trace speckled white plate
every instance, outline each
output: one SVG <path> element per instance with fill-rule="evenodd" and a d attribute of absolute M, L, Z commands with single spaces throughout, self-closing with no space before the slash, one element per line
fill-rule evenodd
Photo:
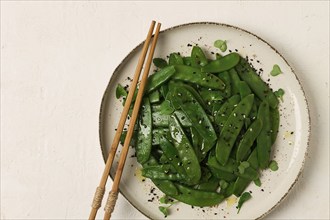
<path fill-rule="evenodd" d="M 183 55 L 189 55 L 191 50 L 190 45 L 198 44 L 207 52 L 207 56 L 214 57 L 213 52 L 220 52 L 213 47 L 213 42 L 218 39 L 226 39 L 228 43 L 228 50 L 237 50 L 243 57 L 248 56 L 255 68 L 262 71 L 262 78 L 269 81 L 271 87 L 275 90 L 281 88 L 285 90 L 284 101 L 280 103 L 280 128 L 277 140 L 275 144 L 272 156 L 278 163 L 280 169 L 276 172 L 266 171 L 262 172 L 261 180 L 262 184 L 260 188 L 251 183 L 247 190 L 252 192 L 253 198 L 245 203 L 241 211 L 237 214 L 235 197 L 231 197 L 216 207 L 197 208 L 181 203 L 176 204 L 171 207 L 168 219 L 258 219 L 263 217 L 276 207 L 287 195 L 296 182 L 302 170 L 309 140 L 310 130 L 310 120 L 308 107 L 304 92 L 297 75 L 282 55 L 266 42 L 254 34 L 239 28 L 228 25 L 215 23 L 191 23 L 164 30 L 160 35 L 154 57 L 165 57 L 172 52 L 179 52 Z M 109 150 L 122 109 L 122 104 L 115 97 L 115 90 L 118 83 L 126 85 L 130 83 L 128 77 L 132 78 L 142 46 L 142 42 L 128 54 L 114 72 L 106 89 L 102 102 L 100 116 L 100 140 L 103 156 L 107 157 Z M 142 181 L 140 168 L 134 156 L 134 149 L 130 149 L 120 185 L 121 192 L 134 207 L 151 219 L 162 219 L 163 215 L 158 209 L 159 203 L 157 198 L 164 195 L 156 189 L 153 193 L 149 193 L 154 186 L 150 180 Z M 274 77 L 268 75 L 274 64 L 278 64 L 284 74 Z M 113 176 L 118 160 L 118 152 L 110 175 Z"/>

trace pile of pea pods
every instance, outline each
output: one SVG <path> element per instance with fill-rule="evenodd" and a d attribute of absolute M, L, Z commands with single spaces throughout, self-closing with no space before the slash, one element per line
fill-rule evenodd
<path fill-rule="evenodd" d="M 271 148 L 275 141 L 279 126 L 279 112 L 278 107 L 279 101 L 267 84 L 263 81 L 246 59 L 242 57 L 237 53 L 230 53 L 224 56 L 217 54 L 214 60 L 208 59 L 200 47 L 194 45 L 190 57 L 183 57 L 178 53 L 171 53 L 168 60 L 156 58 L 152 61 L 157 68 L 156 72 L 149 77 L 140 111 L 133 143 L 138 161 L 142 166 L 142 176 L 151 179 L 158 188 L 169 197 L 190 205 L 203 207 L 216 205 L 233 194 L 239 198 L 251 182 L 260 183 L 259 175 L 260 171 L 268 168 L 271 157 Z"/>

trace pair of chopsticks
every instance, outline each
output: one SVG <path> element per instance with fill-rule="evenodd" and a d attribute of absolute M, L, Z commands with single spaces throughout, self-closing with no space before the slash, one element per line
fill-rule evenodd
<path fill-rule="evenodd" d="M 143 66 L 152 36 L 156 21 L 152 21 L 147 37 L 143 46 L 142 52 L 139 58 L 138 64 L 136 68 L 133 80 L 130 86 L 129 92 L 117 128 L 110 150 L 102 176 L 101 180 L 97 188 L 95 193 L 89 218 L 90 220 L 94 220 L 98 210 L 101 206 L 101 204 L 105 191 L 105 187 L 108 177 L 118 146 L 120 139 L 127 117 L 132 100 Z M 134 128 L 138 115 L 143 95 L 144 89 L 146 85 L 149 72 L 160 29 L 161 25 L 162 24 L 158 23 L 156 29 L 146 63 L 144 69 L 138 92 L 135 102 L 126 137 L 120 157 L 119 162 L 111 190 L 108 197 L 104 210 L 105 209 L 104 220 L 109 220 L 114 209 L 118 196 L 119 185 L 129 148 L 129 145 L 133 134 Z"/>

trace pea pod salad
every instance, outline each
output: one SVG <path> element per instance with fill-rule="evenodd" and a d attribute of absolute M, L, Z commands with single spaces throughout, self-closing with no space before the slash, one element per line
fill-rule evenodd
<path fill-rule="evenodd" d="M 173 53 L 168 56 L 168 61 L 157 57 L 153 61 L 158 70 L 150 76 L 145 90 L 143 100 L 131 145 L 135 148 L 137 159 L 142 167 L 142 175 L 152 180 L 155 185 L 169 198 L 194 206 L 204 207 L 218 205 L 229 196 L 234 195 L 238 197 L 243 196 L 240 201 L 239 207 L 251 197 L 245 190 L 252 181 L 260 186 L 260 172 L 268 168 L 270 163 L 272 147 L 275 141 L 279 127 L 278 99 L 269 86 L 260 77 L 246 59 L 237 53 L 231 52 L 223 56 L 219 55 L 212 59 L 208 58 L 200 47 L 194 46 L 191 52 L 191 56 L 184 57 L 177 53 Z M 117 97 L 125 98 L 127 94 L 121 85 L 117 87 Z M 162 212 L 167 212 L 164 207 L 160 207 Z"/>

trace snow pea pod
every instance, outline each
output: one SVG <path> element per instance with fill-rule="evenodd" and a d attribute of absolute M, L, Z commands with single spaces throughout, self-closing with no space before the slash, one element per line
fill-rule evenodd
<path fill-rule="evenodd" d="M 212 177 L 206 182 L 202 183 L 198 185 L 197 185 L 196 189 L 204 191 L 215 192 L 219 186 L 219 179 L 215 178 L 216 177 Z"/>
<path fill-rule="evenodd" d="M 242 99 L 246 96 L 252 93 L 250 88 L 246 82 L 242 81 L 241 80 L 238 84 L 238 87 L 241 98 Z"/>
<path fill-rule="evenodd" d="M 158 90 L 155 90 L 149 94 L 149 99 L 150 103 L 156 103 L 160 101 L 160 95 Z"/>
<path fill-rule="evenodd" d="M 278 106 L 278 100 L 274 93 L 272 91 L 268 86 L 256 73 L 248 63 L 245 59 L 242 58 L 239 63 L 236 67 L 238 73 L 241 79 L 245 81 L 250 87 L 253 92 L 262 100 L 266 100 L 269 104 L 270 107 L 274 109 Z"/>
<path fill-rule="evenodd" d="M 168 85 L 166 84 L 162 84 L 164 85 L 161 85 L 160 89 L 159 89 L 161 94 L 164 99 L 165 99 L 168 92 Z"/>
<path fill-rule="evenodd" d="M 201 177 L 201 168 L 198 160 L 193 148 L 190 143 L 181 126 L 178 120 L 175 115 L 172 115 L 169 120 L 169 128 L 173 143 L 178 152 L 179 157 L 181 160 L 183 168 L 184 168 L 187 175 L 188 181 L 192 183 L 197 183 Z"/>
<path fill-rule="evenodd" d="M 279 128 L 279 125 L 280 117 L 278 108 L 274 109 L 270 109 L 271 125 L 271 144 L 273 145 L 275 143 L 277 136 Z"/>
<path fill-rule="evenodd" d="M 237 197 L 241 195 L 249 184 L 250 184 L 251 180 L 244 178 L 240 177 L 239 176 L 235 182 L 234 187 L 233 194 L 237 196 Z M 257 151 L 255 148 L 250 155 L 247 161 L 253 169 L 258 170 L 258 164 Z"/>
<path fill-rule="evenodd" d="M 225 89 L 221 91 L 220 89 L 220 91 L 223 97 L 228 98 L 231 96 L 232 85 L 229 73 L 228 71 L 225 71 L 220 73 L 219 72 L 218 76 L 225 84 L 226 85 Z"/>
<path fill-rule="evenodd" d="M 196 46 L 194 46 L 191 53 L 191 59 L 192 57 L 191 61 L 192 63 L 190 64 L 194 67 L 198 67 L 207 65 L 208 61 L 203 51 L 200 47 Z"/>
<path fill-rule="evenodd" d="M 238 177 L 235 174 L 231 173 L 216 169 L 217 168 L 210 167 L 209 168 L 211 172 L 216 178 L 227 181 L 233 181 Z"/>
<path fill-rule="evenodd" d="M 215 122 L 218 126 L 219 124 L 220 131 L 224 126 L 224 125 L 228 118 L 231 113 L 240 101 L 240 96 L 238 95 L 234 95 L 225 102 L 217 112 L 217 113 L 215 116 Z"/>
<path fill-rule="evenodd" d="M 268 166 L 270 158 L 271 148 L 271 142 L 272 144 L 271 137 L 271 125 L 270 116 L 269 105 L 267 101 L 263 101 L 260 105 L 258 112 L 258 117 L 263 123 L 263 127 L 258 137 L 257 138 L 257 149 L 259 165 L 261 169 L 266 169 Z"/>
<path fill-rule="evenodd" d="M 222 90 L 225 89 L 225 85 L 223 81 L 221 79 L 214 75 L 209 73 L 201 72 L 199 68 L 187 66 L 185 65 L 174 65 L 175 69 L 175 73 L 172 78 L 174 79 L 192 83 L 205 87 L 209 88 Z"/>
<path fill-rule="evenodd" d="M 236 176 L 251 180 L 254 180 L 258 178 L 259 176 L 258 172 L 254 169 L 251 167 L 247 167 L 243 173 L 239 172 L 238 168 L 239 164 L 234 160 L 235 159 L 229 158 L 227 163 L 225 164 L 227 165 L 221 165 L 214 156 L 210 156 L 207 163 L 209 167 L 211 167 L 217 170 L 231 174 L 235 174 Z"/>
<path fill-rule="evenodd" d="M 175 184 L 179 192 L 178 196 L 177 194 L 172 196 L 173 198 L 190 205 L 202 207 L 207 206 L 213 206 L 219 204 L 220 202 L 224 200 L 224 195 L 214 192 L 210 192 L 198 190 L 187 187 L 180 184 Z"/>
<path fill-rule="evenodd" d="M 228 70 L 234 67 L 239 63 L 240 59 L 240 58 L 239 54 L 235 53 L 231 53 L 219 59 L 215 60 L 204 66 L 201 69 L 202 72 L 218 73 L 221 72 Z"/>
<path fill-rule="evenodd" d="M 192 58 L 190 57 L 183 57 L 183 59 L 184 65 L 191 66 L 192 62 Z"/>
<path fill-rule="evenodd" d="M 172 84 L 172 92 L 169 98 L 172 103 L 177 103 L 181 110 L 185 113 L 189 120 L 196 129 L 204 141 L 201 147 L 202 154 L 206 154 L 213 146 L 216 141 L 217 136 L 210 120 L 204 110 L 194 97 L 186 88 L 176 84 Z"/>
<path fill-rule="evenodd" d="M 202 141 L 203 141 L 196 129 L 194 127 L 190 127 L 190 131 L 191 135 L 192 145 L 194 149 L 196 155 L 199 161 L 199 162 L 203 160 L 205 156 L 205 154 L 203 155 L 200 149 L 201 144 L 202 146 Z"/>
<path fill-rule="evenodd" d="M 147 94 L 155 90 L 163 84 L 173 76 L 175 72 L 175 70 L 174 66 L 168 66 L 164 68 L 155 73 L 150 76 L 149 76 L 146 88 L 145 89 L 145 94 Z"/>
<path fill-rule="evenodd" d="M 229 70 L 229 73 L 232 84 L 232 94 L 239 94 L 239 84 L 241 81 L 236 70 L 234 69 L 236 68 L 233 68 Z"/>
<path fill-rule="evenodd" d="M 202 97 L 200 95 L 192 86 L 185 84 L 181 83 L 183 84 L 179 84 L 183 87 L 189 91 L 194 97 L 203 108 L 203 109 L 207 109 L 208 108 Z"/>
<path fill-rule="evenodd" d="M 168 114 L 166 114 L 160 111 L 156 111 L 152 113 L 153 126 L 156 127 L 168 127 L 168 123 L 170 115 Z M 180 122 L 183 127 L 191 127 L 192 125 L 192 124 L 184 112 L 180 110 L 176 110 L 178 111 L 174 111 L 174 113 L 178 118 Z"/>
<path fill-rule="evenodd" d="M 142 164 L 148 160 L 150 156 L 152 144 L 152 116 L 150 103 L 148 98 L 144 98 L 143 101 L 141 108 L 140 118 L 138 126 L 139 126 L 137 138 L 136 150 L 137 158 L 138 162 Z"/>
<path fill-rule="evenodd" d="M 178 54 L 176 53 L 171 53 L 169 59 L 169 65 L 182 64 L 184 64 L 182 57 Z"/>
<path fill-rule="evenodd" d="M 167 172 L 164 172 L 163 167 L 159 165 L 157 166 L 152 166 L 146 167 L 142 169 L 142 176 L 152 179 L 161 180 L 171 180 L 176 181 L 183 180 L 185 177 L 181 174 L 177 173 L 175 174 Z"/>
<path fill-rule="evenodd" d="M 161 137 L 166 136 L 164 137 L 169 137 L 170 139 L 169 133 L 169 129 L 167 128 L 156 128 L 152 130 L 152 143 L 153 147 L 155 145 L 159 145 L 160 143 L 160 141 Z"/>
<path fill-rule="evenodd" d="M 220 101 L 224 99 L 220 90 L 213 90 L 205 89 L 201 89 L 200 91 L 200 95 L 206 103 L 208 103 L 214 101 Z"/>
<path fill-rule="evenodd" d="M 157 128 L 162 127 L 168 127 L 168 119 L 169 115 L 165 114 L 163 114 L 163 113 L 159 111 L 156 111 L 152 113 L 153 126 Z"/>
<path fill-rule="evenodd" d="M 258 136 L 262 128 L 262 123 L 261 119 L 256 119 L 247 130 L 240 142 L 236 153 L 236 160 L 238 161 L 242 161 L 250 148 L 251 148 L 255 140 Z"/>
<path fill-rule="evenodd" d="M 170 196 L 172 195 L 176 195 L 179 193 L 177 188 L 176 187 L 172 182 L 173 181 L 165 180 L 159 180 L 153 179 L 152 182 L 163 192 Z M 156 159 L 152 156 L 151 155 L 149 159 L 146 163 L 142 164 L 143 166 L 143 168 L 148 168 L 146 167 L 154 166 L 158 165 L 158 163 Z"/>
<path fill-rule="evenodd" d="M 222 130 L 221 131 L 216 147 L 216 157 L 219 162 L 223 165 L 225 165 L 228 160 L 230 153 L 240 131 L 244 123 L 244 120 L 246 116 L 248 116 L 251 110 L 253 104 L 254 96 L 253 94 L 250 94 L 240 101 L 240 102 L 230 115 L 227 120 Z"/>
<path fill-rule="evenodd" d="M 160 146 L 168 160 L 173 166 L 178 173 L 181 174 L 185 176 L 186 174 L 186 173 L 182 165 L 182 163 L 180 159 L 179 160 L 179 155 L 177 149 L 173 146 L 171 142 L 170 142 L 163 136 L 161 137 L 160 138 Z"/>

